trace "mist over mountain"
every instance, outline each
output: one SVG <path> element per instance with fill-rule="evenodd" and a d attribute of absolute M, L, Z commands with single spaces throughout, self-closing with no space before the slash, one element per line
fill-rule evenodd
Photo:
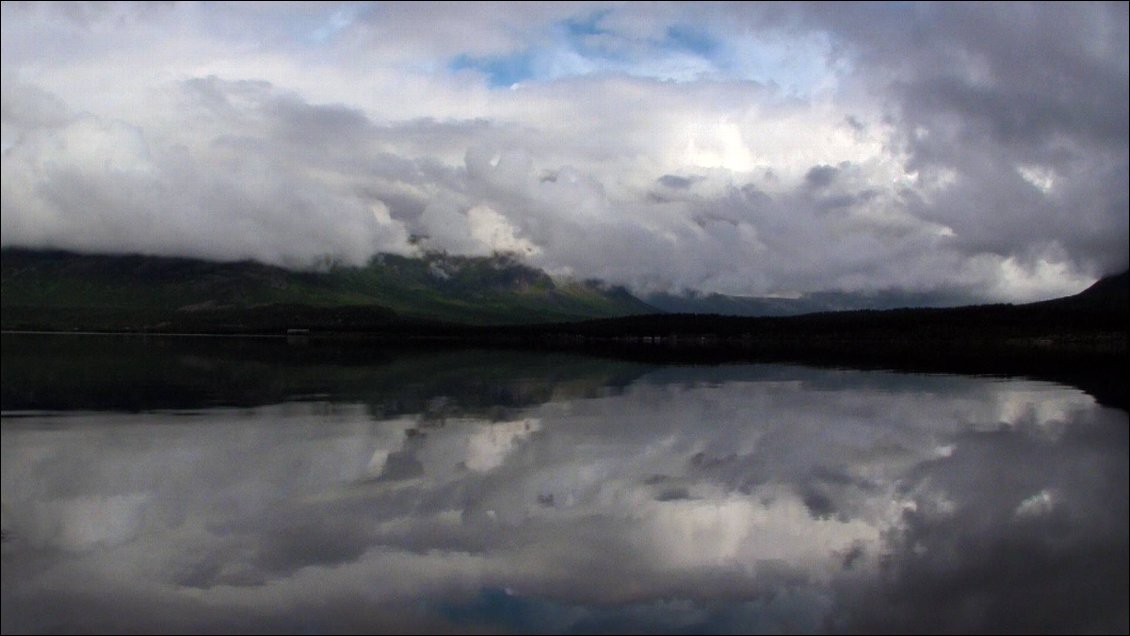
<path fill-rule="evenodd" d="M 431 252 L 417 258 L 382 253 L 360 267 L 328 263 L 319 271 L 295 271 L 251 261 L 216 262 L 193 259 L 132 255 L 97 255 L 9 248 L 1 250 L 4 324 L 6 328 L 45 321 L 67 329 L 67 315 L 100 312 L 126 320 L 123 326 L 167 322 L 172 316 L 182 321 L 253 311 L 261 321 L 277 313 L 280 327 L 300 308 L 304 316 L 315 310 L 338 309 L 338 327 L 371 325 L 394 320 L 422 320 L 469 324 L 506 324 L 563 321 L 657 312 L 623 289 L 591 281 L 556 280 L 504 253 L 485 257 L 454 256 Z"/>
<path fill-rule="evenodd" d="M 1 250 L 4 328 L 48 326 L 70 330 L 97 313 L 99 325 L 126 328 L 158 325 L 172 317 L 209 329 L 210 320 L 254 314 L 256 324 L 277 329 L 312 319 L 325 329 L 359 328 L 399 321 L 432 321 L 471 325 L 500 325 L 562 322 L 652 314 L 692 314 L 737 317 L 780 317 L 827 312 L 913 308 L 950 307 L 975 304 L 958 294 L 947 295 L 891 291 L 880 293 L 821 292 L 794 298 L 743 297 L 714 294 L 652 294 L 639 298 L 624 288 L 594 280 L 580 281 L 553 277 L 510 254 L 470 257 L 431 252 L 415 257 L 381 253 L 360 267 L 325 261 L 318 270 L 297 271 L 253 261 L 221 262 L 156 256 L 87 254 L 59 251 L 6 248 Z M 1126 312 L 1126 273 L 1102 279 L 1080 294 L 1035 305 L 1062 303 L 1068 298 L 1077 305 Z"/>
<path fill-rule="evenodd" d="M 5 248 L 0 251 L 1 325 L 5 330 L 225 334 L 285 334 L 296 328 L 330 341 L 344 337 L 378 338 L 384 345 L 438 343 L 575 350 L 644 360 L 700 364 L 752 359 L 968 373 L 1043 373 L 1053 377 L 1084 375 L 1087 390 L 1114 404 L 1126 404 L 1124 368 L 1129 289 L 1127 272 L 1102 279 L 1078 294 L 1036 303 L 828 311 L 789 316 L 780 313 L 865 301 L 833 294 L 799 299 L 735 299 L 718 296 L 663 300 L 696 310 L 668 314 L 621 289 L 592 281 L 557 280 L 506 255 L 463 257 L 434 253 L 415 258 L 382 254 L 361 268 L 327 263 L 322 271 L 295 271 L 248 261 L 223 263 L 168 257 L 90 255 Z M 756 309 L 766 312 L 756 317 L 735 314 Z"/>
<path fill-rule="evenodd" d="M 976 303 L 977 299 L 958 291 L 929 293 L 898 290 L 854 293 L 830 291 L 805 294 L 795 298 L 779 297 L 751 297 L 689 292 L 679 295 L 668 293 L 647 294 L 642 297 L 645 302 L 667 313 L 683 313 L 714 314 L 730 316 L 789 316 L 820 312 L 871 309 L 889 309 L 905 307 L 936 307 L 957 306 Z"/>
<path fill-rule="evenodd" d="M 1068 301 L 1114 312 L 1126 313 L 1130 304 L 1130 272 L 1125 271 L 1120 274 L 1104 277 L 1085 290 L 1069 299 L 1051 300 L 1046 303 L 1054 303 Z"/>

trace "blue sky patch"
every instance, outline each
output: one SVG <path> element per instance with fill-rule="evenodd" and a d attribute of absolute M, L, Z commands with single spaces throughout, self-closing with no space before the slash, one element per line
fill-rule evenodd
<path fill-rule="evenodd" d="M 581 37 L 588 35 L 595 35 L 608 32 L 608 30 L 601 28 L 598 24 L 603 17 L 611 13 L 611 9 L 594 12 L 587 17 L 581 18 L 570 19 L 563 22 L 568 34 L 572 36 Z"/>
<path fill-rule="evenodd" d="M 449 69 L 453 72 L 469 69 L 479 71 L 487 76 L 489 85 L 493 88 L 504 88 L 534 77 L 533 61 L 534 57 L 531 52 L 526 51 L 504 56 L 473 57 L 464 54 L 456 57 L 449 63 Z"/>
<path fill-rule="evenodd" d="M 689 52 L 708 59 L 719 50 L 720 45 L 719 41 L 702 30 L 682 25 L 673 25 L 667 29 L 664 45 L 670 48 Z"/>

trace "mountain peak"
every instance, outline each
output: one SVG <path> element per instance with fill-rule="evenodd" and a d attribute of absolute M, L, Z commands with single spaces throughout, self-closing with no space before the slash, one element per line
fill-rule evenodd
<path fill-rule="evenodd" d="M 304 307 L 323 312 L 340 308 L 366 307 L 410 318 L 469 324 L 508 324 L 569 321 L 653 313 L 655 309 L 623 291 L 578 284 L 557 285 L 545 272 L 522 263 L 517 257 L 503 254 L 481 257 L 428 253 L 416 258 L 387 254 L 375 257 L 364 267 L 335 265 L 323 271 L 294 271 L 253 262 L 220 263 L 190 259 L 129 255 L 82 255 L 65 252 L 4 248 L 2 258 L 5 327 L 15 326 L 11 319 L 20 315 L 19 325 L 35 324 L 50 312 L 88 317 L 93 309 L 108 316 L 132 318 L 120 324 L 178 322 L 189 308 L 199 318 L 213 310 L 268 312 L 270 307 Z"/>
<path fill-rule="evenodd" d="M 1119 274 L 1103 277 L 1085 290 L 1073 297 L 1079 301 L 1094 306 L 1100 306 L 1105 308 L 1126 310 L 1130 304 L 1130 271 L 1125 271 Z"/>

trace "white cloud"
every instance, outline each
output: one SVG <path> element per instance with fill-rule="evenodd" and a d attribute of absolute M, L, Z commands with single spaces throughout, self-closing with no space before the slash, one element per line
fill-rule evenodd
<path fill-rule="evenodd" d="M 1015 515 L 1020 518 L 1029 517 L 1035 517 L 1047 514 L 1053 510 L 1057 500 L 1051 491 L 1045 489 L 1023 500 L 1017 507 L 1015 511 Z"/>
<path fill-rule="evenodd" d="M 409 251 L 408 234 L 428 234 L 432 247 L 476 255 L 498 249 L 523 252 L 535 265 L 649 289 L 693 288 L 742 294 L 791 294 L 825 289 L 955 291 L 984 300 L 1029 300 L 1078 290 L 1100 273 L 1126 266 L 1125 28 L 1109 6 L 1033 8 L 1027 28 L 993 7 L 916 9 L 846 7 L 819 13 L 800 5 L 626 6 L 552 3 L 510 6 L 272 5 L 3 5 L 3 243 L 261 260 L 299 266 L 327 255 L 358 264 L 377 251 Z M 817 193 L 805 177 L 823 167 L 838 171 Z M 665 191 L 659 181 L 669 174 L 695 180 L 686 190 Z M 904 20 L 926 21 L 928 37 L 909 42 Z M 1045 54 L 1045 66 L 1014 59 L 1016 49 Z M 1047 91 L 1044 75 L 1060 77 L 1072 91 Z M 1041 30 L 1049 23 L 1071 27 L 1051 39 Z M 521 78 L 513 89 L 493 85 L 508 73 Z"/>
<path fill-rule="evenodd" d="M 467 210 L 468 221 L 471 237 L 478 241 L 492 252 L 507 252 L 531 256 L 535 255 L 541 251 L 536 245 L 516 235 L 516 229 L 506 218 L 486 205 L 479 205 Z"/>
<path fill-rule="evenodd" d="M 478 472 L 487 472 L 500 466 L 519 443 L 541 429 L 540 421 L 535 418 L 528 418 L 522 420 L 489 424 L 468 438 L 466 465 L 470 470 Z"/>

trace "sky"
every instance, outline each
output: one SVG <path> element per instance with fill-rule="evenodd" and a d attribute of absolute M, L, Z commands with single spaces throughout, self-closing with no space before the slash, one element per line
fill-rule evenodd
<path fill-rule="evenodd" d="M 985 301 L 1027 301 L 1073 293 L 1128 265 L 1128 4 L 710 3 L 11 3 L 2 3 L 2 189 L 0 239 L 3 245 L 260 261 L 300 269 L 335 263 L 363 264 L 376 253 L 418 254 L 425 249 L 472 255 L 511 252 L 555 276 L 600 279 L 641 293 L 693 291 L 786 298 L 817 291 L 865 293 L 893 290 Z"/>

